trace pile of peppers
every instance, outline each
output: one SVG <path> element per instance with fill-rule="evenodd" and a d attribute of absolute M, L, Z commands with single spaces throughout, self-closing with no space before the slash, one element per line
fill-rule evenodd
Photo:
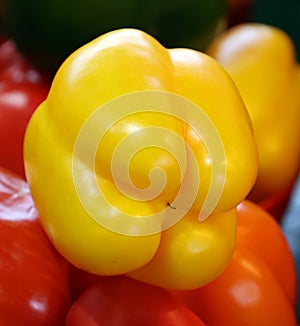
<path fill-rule="evenodd" d="M 296 60 L 296 55 L 293 43 L 289 36 L 278 28 L 256 23 L 252 23 L 233 27 L 215 38 L 208 49 L 208 53 L 219 61 L 233 79 L 246 105 L 251 118 L 259 155 L 259 168 L 257 180 L 248 198 L 259 203 L 278 193 L 291 188 L 295 181 L 299 172 L 300 160 L 300 124 L 299 120 L 300 94 L 300 66 Z"/>
<path fill-rule="evenodd" d="M 299 112 L 300 108 L 300 71 L 292 41 L 282 30 L 260 24 L 241 24 L 227 30 L 214 39 L 206 53 L 186 48 L 166 48 L 150 34 L 135 28 L 118 29 L 102 35 L 74 51 L 61 65 L 50 83 L 22 57 L 26 70 L 22 75 L 22 83 L 34 71 L 31 91 L 38 87 L 36 101 L 9 112 L 27 113 L 25 123 L 19 125 L 20 136 L 13 140 L 19 147 L 10 152 L 0 142 L 0 249 L 0 295 L 0 322 L 4 325 L 44 326 L 147 325 L 197 325 L 201 326 L 250 325 L 296 326 L 297 273 L 292 252 L 277 220 L 263 206 L 264 202 L 283 192 L 288 197 L 299 172 L 300 144 Z M 208 214 L 201 218 L 210 190 L 215 187 L 221 190 Z M 4 104 L 13 96 L 0 94 L 0 115 L 6 118 L 8 110 Z M 155 231 L 145 232 L 145 221 L 150 216 L 153 227 Z M 179 220 L 165 225 L 172 217 L 182 213 Z M 193 201 L 187 206 L 188 196 L 194 191 Z M 165 181 L 163 189 L 155 187 L 161 180 Z M 5 80 L 1 72 L 0 81 L 6 91 Z M 122 222 L 126 216 L 137 222 Z M 15 154 L 24 158 L 16 164 Z M 125 150 L 118 155 L 119 147 L 125 145 Z M 1 119 L 8 127 L 10 119 Z M 10 42 L 10 51 L 17 51 Z M 200 126 L 190 117 L 199 119 Z M 12 237 L 5 236 L 10 228 Z M 177 198 L 183 191 L 183 200 Z"/>

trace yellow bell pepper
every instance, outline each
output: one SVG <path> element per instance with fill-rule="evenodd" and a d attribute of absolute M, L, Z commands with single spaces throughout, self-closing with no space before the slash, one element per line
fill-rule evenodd
<path fill-rule="evenodd" d="M 146 33 L 133 29 L 121 29 L 103 35 L 82 47 L 69 56 L 57 72 L 47 98 L 33 114 L 26 132 L 24 150 L 26 175 L 46 233 L 63 256 L 76 266 L 89 272 L 102 275 L 125 274 L 148 283 L 176 289 L 192 289 L 208 282 L 218 275 L 226 266 L 234 250 L 236 227 L 236 206 L 248 193 L 254 184 L 257 172 L 257 149 L 247 111 L 235 86 L 225 70 L 213 59 L 207 55 L 190 49 L 167 49 Z"/>
<path fill-rule="evenodd" d="M 300 162 L 300 71 L 292 41 L 286 33 L 275 27 L 257 23 L 246 23 L 235 26 L 223 33 L 214 40 L 207 52 L 221 63 L 223 67 L 227 70 L 237 86 L 249 112 L 252 122 L 259 153 L 259 170 L 256 184 L 248 197 L 258 202 L 290 187 L 298 175 Z"/>

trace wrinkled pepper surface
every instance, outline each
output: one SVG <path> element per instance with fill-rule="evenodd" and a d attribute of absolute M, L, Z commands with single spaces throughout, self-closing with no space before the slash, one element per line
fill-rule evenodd
<path fill-rule="evenodd" d="M 248 109 L 252 122 L 259 153 L 259 169 L 257 181 L 249 197 L 256 202 L 263 200 L 285 189 L 289 189 L 297 177 L 300 165 L 300 67 L 296 60 L 295 48 L 289 36 L 280 29 L 270 26 L 257 23 L 248 23 L 235 26 L 217 37 L 208 49 L 208 53 L 218 60 L 229 73 L 236 84 Z"/>
<path fill-rule="evenodd" d="M 257 151 L 247 110 L 232 80 L 218 62 L 207 55 L 191 49 L 166 49 L 150 35 L 135 29 L 121 29 L 103 35 L 75 51 L 62 65 L 55 76 L 47 98 L 34 113 L 26 131 L 24 152 L 26 175 L 43 225 L 49 237 L 60 252 L 76 266 L 94 274 L 107 275 L 127 274 L 131 277 L 148 283 L 169 288 L 188 289 L 199 287 L 216 277 L 226 266 L 234 250 L 236 227 L 236 206 L 248 193 L 254 184 L 257 172 Z M 199 222 L 199 214 L 211 184 L 211 174 L 214 164 L 202 138 L 188 122 L 172 115 L 154 111 L 132 113 L 118 120 L 114 118 L 114 107 L 109 107 L 102 119 L 92 123 L 81 153 L 74 151 L 80 133 L 86 122 L 96 113 L 101 113 L 107 103 L 123 95 L 143 92 L 158 91 L 181 96 L 197 105 L 197 114 L 203 111 L 213 124 L 222 143 L 226 159 L 217 163 L 225 166 L 226 176 L 219 176 L 217 183 L 225 183 L 216 207 L 204 221 Z M 171 227 L 145 235 L 121 234 L 96 221 L 88 212 L 82 202 L 74 181 L 73 165 L 78 165 L 81 182 L 92 209 L 104 220 L 120 220 L 122 211 L 143 221 L 146 216 L 164 211 L 166 216 L 182 209 L 184 205 L 173 207 L 180 185 L 187 184 L 186 195 L 190 192 L 189 186 L 197 173 L 201 174 L 201 182 L 191 206 L 181 219 Z M 116 163 L 118 171 L 127 166 L 130 178 L 141 195 L 134 199 L 126 195 L 116 186 L 111 169 L 112 162 L 117 147 L 127 137 L 133 137 L 133 145 L 128 144 L 128 151 L 132 151 L 135 141 L 145 143 L 145 148 L 133 153 L 129 163 L 121 156 Z M 149 172 L 157 167 L 163 170 L 167 179 L 164 189 L 150 200 L 143 198 L 143 191 L 149 187 Z M 94 154 L 91 144 L 99 135 L 98 129 L 110 119 L 115 120 L 100 141 Z M 183 146 L 170 142 L 170 135 L 156 134 L 162 128 L 183 141 Z M 95 204 L 99 196 L 99 188 L 102 194 L 111 204 L 109 209 Z M 126 176 L 120 175 L 121 185 L 125 189 L 131 186 Z M 192 150 L 197 165 L 192 164 L 188 147 Z M 93 165 L 88 164 L 87 159 L 94 155 Z M 156 131 L 146 134 L 141 133 L 149 128 Z M 137 102 L 138 106 L 148 106 L 147 102 Z M 186 115 L 185 107 L 179 107 L 180 112 Z M 170 152 L 162 147 L 169 142 Z M 183 168 L 179 167 L 179 160 L 185 161 Z M 133 229 L 143 227 L 137 224 Z M 181 159 L 173 156 L 177 153 Z"/>

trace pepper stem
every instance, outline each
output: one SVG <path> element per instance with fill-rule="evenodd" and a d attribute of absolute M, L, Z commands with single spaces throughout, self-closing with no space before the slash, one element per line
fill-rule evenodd
<path fill-rule="evenodd" d="M 172 206 L 172 204 L 168 202 L 167 205 L 168 206 L 172 209 L 176 209 L 176 207 L 174 206 Z"/>

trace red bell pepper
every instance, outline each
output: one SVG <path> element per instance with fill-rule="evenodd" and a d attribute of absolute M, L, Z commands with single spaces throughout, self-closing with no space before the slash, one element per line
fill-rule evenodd
<path fill-rule="evenodd" d="M 69 270 L 67 264 L 54 248 L 46 236 L 39 222 L 37 213 L 27 185 L 24 181 L 0 167 L 0 326 L 63 326 L 70 304 L 69 286 L 68 279 Z"/>
<path fill-rule="evenodd" d="M 142 283 L 123 276 L 101 278 L 84 291 L 71 307 L 66 320 L 66 326 L 146 326 L 206 326 L 192 311 L 164 289 Z"/>
<path fill-rule="evenodd" d="M 2 40 L 0 47 L 0 166 L 4 167 L 16 173 L 21 177 L 25 178 L 23 162 L 23 141 L 25 132 L 29 119 L 36 108 L 45 98 L 48 92 L 49 88 L 48 82 L 44 76 L 30 65 L 17 50 L 12 40 Z"/>
<path fill-rule="evenodd" d="M 259 206 L 248 201 L 244 201 L 238 207 L 237 241 L 235 250 L 230 263 L 223 273 L 210 283 L 198 289 L 191 291 L 172 291 L 178 297 L 210 326 L 230 325 L 235 326 L 264 326 L 268 325 L 277 326 L 296 326 L 295 304 L 296 298 L 296 271 L 291 251 L 285 238 L 276 220 Z"/>

